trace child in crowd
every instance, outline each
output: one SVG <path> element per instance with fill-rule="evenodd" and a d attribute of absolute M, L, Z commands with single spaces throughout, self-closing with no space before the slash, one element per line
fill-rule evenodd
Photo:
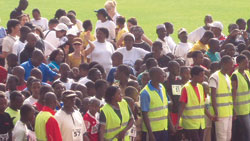
<path fill-rule="evenodd" d="M 101 106 L 102 106 L 106 103 L 104 99 L 105 93 L 108 86 L 108 82 L 105 80 L 99 79 L 101 80 L 97 80 L 95 83 L 96 96 L 95 97 L 100 100 L 101 104 Z"/>
<path fill-rule="evenodd" d="M 13 91 L 17 90 L 17 86 L 19 82 L 19 81 L 18 77 L 14 76 L 15 75 L 10 75 L 8 79 L 6 85 L 6 90 L 7 88 L 6 96 L 9 103 L 10 97 L 10 93 Z"/>
<path fill-rule="evenodd" d="M 116 39 L 115 37 L 116 42 L 120 40 L 122 37 L 124 33 L 128 32 L 126 28 L 125 29 L 125 24 L 126 20 L 125 17 L 121 16 L 119 16 L 118 18 L 117 16 L 116 23 L 116 27 L 117 25 L 116 30 Z M 117 48 L 125 46 L 124 45 L 124 40 L 120 46 L 116 46 Z"/>
<path fill-rule="evenodd" d="M 37 79 L 34 79 L 31 83 L 31 91 L 32 95 L 28 98 L 25 100 L 23 104 L 28 104 L 33 105 L 38 101 L 40 93 L 41 84 L 41 80 Z"/>
<path fill-rule="evenodd" d="M 27 84 L 24 78 L 25 72 L 24 68 L 20 66 L 17 66 L 13 68 L 12 73 L 14 75 L 18 77 L 19 81 L 18 85 L 17 86 L 17 90 L 22 91 L 28 86 L 26 86 Z"/>
<path fill-rule="evenodd" d="M 96 95 L 95 83 L 92 81 L 90 81 L 85 84 L 87 88 L 87 92 L 88 96 L 95 97 L 93 96 L 97 96 Z"/>
<path fill-rule="evenodd" d="M 74 80 L 69 78 L 69 74 L 71 70 L 70 69 L 69 65 L 65 63 L 62 63 L 60 66 L 60 67 L 59 71 L 61 75 L 59 79 L 56 81 L 61 81 L 64 85 L 66 89 L 66 90 L 70 90 L 71 86 L 74 81 Z"/>
<path fill-rule="evenodd" d="M 187 83 L 191 78 L 190 72 L 190 68 L 185 66 L 180 68 L 181 83 L 183 85 Z"/>
<path fill-rule="evenodd" d="M 87 76 L 89 71 L 89 64 L 85 63 L 83 63 L 79 65 L 79 77 L 78 75 L 79 78 L 78 79 L 82 78 Z"/>
<path fill-rule="evenodd" d="M 79 80 L 79 68 L 77 67 L 73 67 L 71 70 L 69 78 L 70 77 L 71 78 L 76 82 Z"/>
<path fill-rule="evenodd" d="M 100 100 L 99 100 L 96 98 L 92 98 L 91 100 L 90 98 L 89 104 L 89 108 L 87 112 L 84 116 L 84 120 L 87 131 L 87 134 L 90 140 L 93 141 L 98 141 L 99 122 L 96 117 L 96 113 L 98 113 L 100 109 Z"/>
<path fill-rule="evenodd" d="M 12 130 L 14 127 L 12 120 L 9 114 L 5 112 L 5 110 L 7 106 L 7 100 L 5 96 L 4 92 L 1 92 L 0 90 L 0 120 L 1 118 L 0 122 L 0 126 L 1 124 L 0 129 L 1 133 L 0 134 L 0 139 L 3 141 L 12 140 Z"/>
<path fill-rule="evenodd" d="M 16 66 L 18 65 L 18 59 L 17 55 L 13 54 L 9 54 L 6 59 L 7 61 L 8 69 L 8 73 L 11 74 L 12 74 L 12 69 Z"/>

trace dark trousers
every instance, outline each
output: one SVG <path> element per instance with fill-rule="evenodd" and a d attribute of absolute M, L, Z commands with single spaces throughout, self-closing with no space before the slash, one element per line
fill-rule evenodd
<path fill-rule="evenodd" d="M 155 137 L 156 141 L 168 141 L 168 131 L 166 130 L 161 131 L 153 132 L 153 133 Z M 147 141 L 147 132 L 142 132 L 142 141 Z"/>
<path fill-rule="evenodd" d="M 203 138 L 204 130 L 200 129 L 186 129 L 184 130 L 185 136 L 189 141 L 203 141 Z"/>

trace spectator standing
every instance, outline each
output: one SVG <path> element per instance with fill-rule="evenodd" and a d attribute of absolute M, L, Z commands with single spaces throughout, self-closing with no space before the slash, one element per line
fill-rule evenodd
<path fill-rule="evenodd" d="M 32 22 L 33 24 L 42 28 L 42 31 L 45 31 L 49 29 L 48 24 L 48 20 L 46 18 L 42 17 L 41 16 L 40 10 L 36 8 L 37 9 L 33 9 L 32 12 L 32 14 L 34 19 L 31 20 L 31 24 Z"/>

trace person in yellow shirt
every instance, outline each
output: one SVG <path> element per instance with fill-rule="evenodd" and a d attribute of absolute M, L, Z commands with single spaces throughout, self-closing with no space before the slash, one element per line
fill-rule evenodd
<path fill-rule="evenodd" d="M 123 35 L 123 34 L 128 32 L 128 31 L 125 27 L 125 20 L 126 22 L 125 17 L 121 16 L 118 16 L 116 20 L 116 26 L 117 24 L 116 33 L 116 42 L 120 40 L 120 39 Z M 124 46 L 124 40 L 121 45 L 120 46 Z M 120 47 L 118 46 L 117 46 L 118 49 Z"/>
<path fill-rule="evenodd" d="M 212 32 L 210 31 L 206 31 L 200 40 L 196 42 L 192 48 L 191 48 L 190 52 L 196 51 L 200 50 L 200 51 L 204 52 L 208 51 L 209 48 L 208 43 L 209 39 L 213 38 L 214 36 Z"/>

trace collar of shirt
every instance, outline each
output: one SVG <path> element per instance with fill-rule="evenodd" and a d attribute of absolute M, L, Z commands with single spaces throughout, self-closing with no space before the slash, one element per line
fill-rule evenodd
<path fill-rule="evenodd" d="M 151 79 L 148 84 L 149 89 L 153 91 L 160 91 L 158 89 L 154 87 L 151 83 Z M 161 91 L 162 87 L 159 83 L 159 87 Z"/>
<path fill-rule="evenodd" d="M 47 112 L 49 112 L 53 115 L 55 115 L 56 112 L 52 109 L 50 107 L 44 106 L 42 110 L 42 111 Z"/>
<path fill-rule="evenodd" d="M 88 109 L 87 113 L 90 117 L 96 119 L 96 117 L 92 115 L 89 111 Z"/>

